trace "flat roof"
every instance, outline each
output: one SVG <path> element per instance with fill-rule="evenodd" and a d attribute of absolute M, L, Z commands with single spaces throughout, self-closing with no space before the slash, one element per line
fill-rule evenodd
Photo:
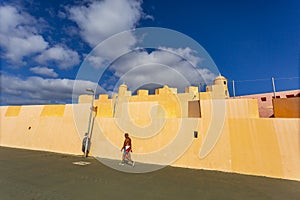
<path fill-rule="evenodd" d="M 110 168 L 100 162 L 96 159 L 91 157 L 85 158 L 81 156 L 76 156 L 46 152 L 0 147 L 0 200 L 29 199 L 61 199 L 65 200 L 84 199 L 108 199 L 112 200 L 137 199 L 170 199 L 174 200 L 181 199 L 278 199 L 298 199 L 300 195 L 300 182 L 287 180 L 220 172 L 214 171 L 166 167 L 157 171 L 137 174 L 121 172 Z M 111 161 L 117 164 L 119 161 Z"/>

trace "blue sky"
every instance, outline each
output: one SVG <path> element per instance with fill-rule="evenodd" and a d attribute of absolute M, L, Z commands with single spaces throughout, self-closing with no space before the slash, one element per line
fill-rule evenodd
<path fill-rule="evenodd" d="M 122 82 L 126 82 L 132 91 L 147 84 L 167 84 L 179 88 L 191 84 L 209 84 L 219 72 L 229 79 L 229 87 L 232 80 L 236 80 L 236 91 L 237 95 L 272 92 L 271 77 L 275 77 L 277 90 L 299 89 L 300 47 L 300 2 L 296 0 L 280 1 L 269 0 L 237 1 L 224 1 L 220 0 L 204 1 L 200 0 L 172 1 L 147 0 L 141 1 L 124 0 L 84 1 L 47 1 L 19 0 L 17 1 L 1 1 L 0 6 L 1 101 L 1 105 L 27 104 L 70 103 L 73 97 L 86 92 L 85 88 L 90 87 L 97 88 L 97 93 L 113 93 L 118 85 Z M 188 43 L 182 46 L 168 46 L 163 42 L 157 45 L 160 49 L 137 50 L 139 42 L 144 39 L 131 32 L 122 32 L 133 29 L 138 29 L 145 27 L 160 27 L 170 29 L 183 34 L 201 45 L 207 51 L 200 55 L 198 50 Z M 180 80 L 183 76 L 187 79 L 189 83 Z M 75 92 L 73 88 L 75 82 L 78 88 Z M 164 38 L 168 41 L 168 36 L 156 36 Z M 171 31 L 169 38 L 174 37 Z M 217 66 L 218 72 L 213 68 Z M 109 40 L 113 35 L 114 39 Z M 200 77 L 194 75 L 198 73 Z"/>

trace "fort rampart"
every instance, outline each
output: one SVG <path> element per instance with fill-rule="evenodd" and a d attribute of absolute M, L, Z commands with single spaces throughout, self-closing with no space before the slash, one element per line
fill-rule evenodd
<path fill-rule="evenodd" d="M 172 88 L 165 87 L 157 90 L 155 94 L 149 95 L 147 90 L 138 90 L 137 95 L 133 95 L 125 88 L 120 88 L 119 93 L 111 98 L 106 95 L 101 95 L 94 101 L 97 108 L 93 114 L 91 145 L 91 155 L 113 159 L 121 159 L 120 149 L 122 145 L 124 132 L 129 132 L 133 142 L 133 158 L 139 162 L 159 164 L 165 164 L 165 159 L 177 152 L 179 156 L 170 164 L 174 166 L 190 168 L 215 170 L 287 179 L 300 181 L 300 118 L 259 118 L 258 105 L 256 99 L 242 99 L 224 98 L 209 92 L 198 92 L 198 88 L 194 87 L 187 88 L 186 92 L 179 94 Z M 79 104 L 55 105 L 0 106 L 1 129 L 0 134 L 0 146 L 39 150 L 71 154 L 82 155 L 81 146 L 82 138 L 87 129 L 90 110 L 91 95 L 84 95 L 79 98 Z M 209 129 L 213 129 L 215 124 L 213 120 L 216 115 L 224 116 L 218 125 L 220 134 L 212 148 L 207 155 L 201 157 L 200 153 Z M 176 141 L 177 134 L 180 134 L 180 140 Z"/>

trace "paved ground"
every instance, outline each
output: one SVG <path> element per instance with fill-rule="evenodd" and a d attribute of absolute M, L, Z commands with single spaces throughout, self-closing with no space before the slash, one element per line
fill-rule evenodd
<path fill-rule="evenodd" d="M 30 200 L 59 199 L 66 200 L 70 199 L 75 200 L 103 199 L 107 200 L 114 199 L 153 199 L 157 200 L 162 199 L 170 199 L 174 200 L 181 199 L 237 199 L 241 200 L 248 199 L 287 199 L 291 200 L 300 198 L 300 182 L 234 174 L 211 171 L 197 170 L 168 167 L 155 172 L 140 174 L 132 174 L 117 171 L 107 167 L 95 159 L 91 158 L 85 159 L 81 157 L 44 152 L 24 150 L 0 147 L 0 200 Z M 90 162 L 90 165 L 82 166 L 72 164 L 73 162 L 83 161 Z"/>

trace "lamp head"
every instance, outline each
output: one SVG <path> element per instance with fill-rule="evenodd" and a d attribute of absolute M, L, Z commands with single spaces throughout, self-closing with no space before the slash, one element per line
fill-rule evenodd
<path fill-rule="evenodd" d="M 90 88 L 88 88 L 85 90 L 94 94 L 94 90 Z"/>

